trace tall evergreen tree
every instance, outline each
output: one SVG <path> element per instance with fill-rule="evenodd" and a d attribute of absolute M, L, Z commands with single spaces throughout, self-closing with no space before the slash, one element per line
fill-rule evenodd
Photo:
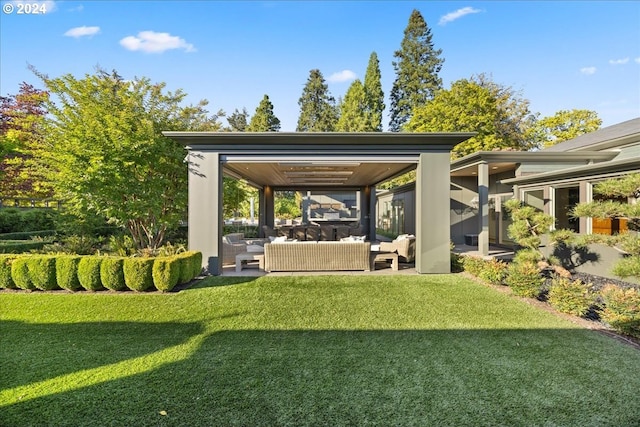
<path fill-rule="evenodd" d="M 384 93 L 382 89 L 380 68 L 379 67 L 379 61 L 376 52 L 372 52 L 370 56 L 364 80 L 365 108 L 368 124 L 366 131 L 382 131 L 382 114 L 385 108 L 384 99 Z"/>
<path fill-rule="evenodd" d="M 255 113 L 251 120 L 247 129 L 248 132 L 278 132 L 280 129 L 280 120 L 275 115 L 273 109 L 273 105 L 266 93 L 256 109 Z"/>
<path fill-rule="evenodd" d="M 338 113 L 333 96 L 329 92 L 328 87 L 319 69 L 312 69 L 308 79 L 298 103 L 300 107 L 300 114 L 297 125 L 296 131 L 301 132 L 327 132 L 334 131 L 338 118 Z"/>
<path fill-rule="evenodd" d="M 233 113 L 227 118 L 229 125 L 229 131 L 236 132 L 245 132 L 247 129 L 247 125 L 248 113 L 245 107 L 242 111 L 235 109 Z"/>
<path fill-rule="evenodd" d="M 343 100 L 340 105 L 340 117 L 336 126 L 336 131 L 347 132 L 365 132 L 370 130 L 369 125 L 368 116 L 366 108 L 366 99 L 364 87 L 360 80 L 356 79 L 350 86 Z"/>
<path fill-rule="evenodd" d="M 406 122 L 410 119 L 414 109 L 423 106 L 434 97 L 436 91 L 442 88 L 442 80 L 438 74 L 441 70 L 444 59 L 440 57 L 442 49 L 434 49 L 431 30 L 418 10 L 413 10 L 404 33 L 404 37 L 401 43 L 401 49 L 395 52 L 394 57 L 398 59 L 392 63 L 396 74 L 396 78 L 393 84 L 390 96 L 391 105 L 389 129 L 394 132 L 400 131 Z"/>

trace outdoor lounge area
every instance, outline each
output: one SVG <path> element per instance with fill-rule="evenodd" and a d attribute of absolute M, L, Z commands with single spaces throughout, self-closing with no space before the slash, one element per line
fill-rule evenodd
<path fill-rule="evenodd" d="M 189 177 L 189 249 L 203 252 L 203 266 L 210 275 L 222 274 L 224 265 L 233 264 L 233 257 L 243 254 L 235 264 L 241 272 L 245 263 L 263 263 L 265 271 L 368 271 L 378 263 L 390 264 L 392 272 L 400 261 L 414 262 L 415 273 L 450 273 L 449 161 L 451 148 L 471 137 L 475 133 L 271 133 L 163 132 L 169 137 L 184 145 L 188 149 Z M 409 247 L 376 245 L 376 184 L 412 170 L 416 170 L 416 216 L 423 220 L 416 224 L 415 238 Z M 225 255 L 225 246 L 231 243 L 222 236 L 222 178 L 224 174 L 241 179 L 259 190 L 259 211 L 258 220 L 264 249 L 264 259 L 248 250 Z M 315 213 L 306 217 L 301 225 L 275 228 L 274 195 L 276 191 L 307 192 L 308 207 L 314 207 Z M 347 203 L 338 204 L 320 198 L 323 193 L 352 192 L 355 196 Z M 265 241 L 270 237 L 297 241 L 287 248 L 275 248 Z M 358 250 L 343 244 L 342 239 L 356 237 L 363 239 Z"/>

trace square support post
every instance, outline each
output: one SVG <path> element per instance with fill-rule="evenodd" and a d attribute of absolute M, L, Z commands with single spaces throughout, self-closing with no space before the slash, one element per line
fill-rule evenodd
<path fill-rule="evenodd" d="M 416 271 L 421 274 L 430 273 L 450 273 L 450 212 L 446 208 L 450 202 L 450 152 L 421 153 L 416 172 L 416 252 L 415 261 Z"/>
<path fill-rule="evenodd" d="M 489 172 L 488 163 L 484 162 L 478 164 L 478 197 L 479 201 L 478 208 L 479 230 L 478 241 L 478 250 L 481 256 L 489 256 L 489 206 L 488 202 L 489 186 Z"/>
<path fill-rule="evenodd" d="M 223 176 L 219 153 L 211 152 L 197 152 L 197 156 L 189 154 L 190 164 L 188 195 L 189 202 L 188 217 L 188 227 L 189 249 L 202 252 L 203 258 L 203 266 L 211 275 L 218 275 L 222 273 L 222 249 L 223 207 L 222 203 L 223 191 Z"/>

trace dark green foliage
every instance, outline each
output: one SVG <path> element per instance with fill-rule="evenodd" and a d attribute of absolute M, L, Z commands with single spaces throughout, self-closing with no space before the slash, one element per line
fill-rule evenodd
<path fill-rule="evenodd" d="M 0 255 L 0 289 L 13 289 L 17 288 L 17 287 L 12 278 L 11 273 L 11 266 L 12 262 L 16 259 L 16 255 Z"/>
<path fill-rule="evenodd" d="M 116 291 L 122 291 L 127 289 L 124 276 L 124 258 L 112 257 L 105 257 L 100 266 L 100 278 L 103 286 L 108 289 Z"/>
<path fill-rule="evenodd" d="M 29 257 L 19 257 L 14 259 L 11 266 L 11 276 L 13 281 L 18 288 L 26 290 L 35 290 L 36 288 L 31 279 L 29 272 L 28 265 L 28 261 Z"/>
<path fill-rule="evenodd" d="M 56 278 L 56 261 L 54 256 L 46 255 L 32 255 L 27 258 L 27 263 L 29 275 L 32 283 L 35 287 L 41 290 L 50 290 L 59 289 Z"/>
<path fill-rule="evenodd" d="M 623 289 L 615 285 L 607 285 L 601 292 L 605 305 L 601 313 L 601 318 L 615 329 L 623 333 L 640 338 L 640 290 L 633 288 L 627 289 Z"/>
<path fill-rule="evenodd" d="M 101 264 L 105 257 L 97 256 L 83 256 L 78 265 L 78 278 L 80 283 L 83 288 L 89 291 L 96 291 L 104 289 L 101 282 L 100 271 Z"/>
<path fill-rule="evenodd" d="M 243 132 L 247 130 L 247 125 L 248 113 L 245 107 L 242 111 L 235 109 L 233 113 L 226 118 L 229 124 L 229 130 L 233 132 Z"/>
<path fill-rule="evenodd" d="M 16 232 L 12 233 L 8 233 L 0 234 L 0 241 L 9 240 L 29 240 L 35 237 L 41 237 L 54 236 L 57 232 L 54 230 L 38 230 L 36 231 Z"/>
<path fill-rule="evenodd" d="M 76 291 L 82 289 L 81 285 L 78 278 L 78 267 L 81 257 L 76 255 L 58 255 L 56 258 L 56 279 L 59 287 L 70 291 Z"/>
<path fill-rule="evenodd" d="M 382 131 L 382 115 L 385 107 L 384 100 L 384 92 L 382 91 L 381 76 L 379 65 L 379 61 L 376 52 L 372 52 L 369 61 L 365 75 L 364 82 L 365 104 L 365 110 L 368 123 L 366 131 Z"/>
<path fill-rule="evenodd" d="M 300 107 L 300 113 L 297 124 L 296 132 L 329 132 L 334 131 L 338 120 L 338 115 L 335 103 L 335 99 L 330 94 L 327 85 L 321 72 L 317 69 L 312 69 L 306 84 L 298 103 Z"/>
<path fill-rule="evenodd" d="M 154 286 L 159 290 L 164 292 L 171 291 L 176 285 L 180 279 L 181 267 L 181 262 L 179 258 L 175 257 L 166 257 L 161 258 L 156 258 L 153 267 L 152 273 Z"/>
<path fill-rule="evenodd" d="M 58 216 L 58 211 L 47 208 L 26 209 L 8 208 L 0 208 L 0 233 L 27 232 L 41 230 L 51 230 L 55 228 L 55 223 Z"/>
<path fill-rule="evenodd" d="M 535 264 L 527 262 L 519 263 L 515 262 L 510 264 L 507 270 L 507 275 L 504 282 L 512 289 L 514 294 L 525 297 L 535 298 L 540 295 L 543 279 L 538 268 Z"/>
<path fill-rule="evenodd" d="M 16 241 L 7 240 L 3 241 L 0 241 L 0 253 L 14 253 L 16 254 L 26 252 L 33 250 L 37 250 L 42 248 L 49 242 L 45 241 L 28 241 L 20 240 Z"/>
<path fill-rule="evenodd" d="M 362 82 L 357 78 L 350 86 L 344 98 L 340 104 L 340 117 L 335 127 L 335 131 L 342 132 L 363 132 L 370 131 L 367 117 L 365 92 Z"/>
<path fill-rule="evenodd" d="M 578 280 L 572 281 L 566 278 L 557 277 L 553 279 L 548 296 L 548 301 L 553 307 L 562 312 L 581 317 L 585 315 L 596 302 L 597 295 L 593 291 L 591 285 L 585 284 Z"/>
<path fill-rule="evenodd" d="M 418 10 L 413 10 L 409 19 L 408 25 L 404 31 L 404 37 L 401 43 L 401 48 L 393 54 L 397 61 L 392 62 L 396 76 L 390 95 L 391 104 L 389 130 L 395 132 L 401 131 L 404 125 L 410 118 L 416 108 L 424 106 L 442 87 L 442 80 L 439 75 L 444 59 L 440 57 L 442 50 L 434 48 L 431 30 Z"/>
<path fill-rule="evenodd" d="M 246 130 L 249 132 L 278 132 L 280 129 L 280 120 L 275 115 L 273 109 L 273 105 L 269 99 L 268 95 L 265 94 L 255 111 Z"/>
<path fill-rule="evenodd" d="M 123 267 L 125 283 L 128 288 L 134 291 L 146 291 L 153 288 L 153 278 L 152 274 L 153 264 L 155 260 L 154 258 L 125 258 Z"/>

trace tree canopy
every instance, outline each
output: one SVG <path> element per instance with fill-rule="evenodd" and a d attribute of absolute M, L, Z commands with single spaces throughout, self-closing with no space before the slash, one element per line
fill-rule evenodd
<path fill-rule="evenodd" d="M 34 160 L 45 147 L 43 125 L 47 111 L 45 105 L 48 98 L 48 93 L 24 82 L 20 86 L 18 94 L 0 97 L 0 175 L 2 182 L 0 189 L 0 197 L 24 197 L 45 198 L 52 196 L 52 190 L 43 173 Z"/>
<path fill-rule="evenodd" d="M 408 24 L 404 32 L 404 37 L 401 43 L 401 48 L 395 52 L 394 56 L 397 60 L 392 62 L 396 77 L 390 95 L 390 117 L 389 130 L 395 132 L 402 130 L 404 124 L 410 120 L 414 110 L 423 106 L 434 97 L 435 93 L 442 88 L 442 80 L 439 76 L 444 60 L 440 56 L 443 50 L 434 48 L 431 30 L 419 11 L 413 10 L 410 16 Z"/>
<path fill-rule="evenodd" d="M 107 218 L 110 222 L 128 229 L 138 248 L 156 249 L 162 244 L 166 231 L 175 227 L 185 217 L 187 200 L 187 167 L 184 148 L 160 132 L 167 130 L 216 131 L 221 127 L 215 118 L 210 118 L 205 108 L 207 101 L 202 101 L 194 106 L 181 106 L 186 94 L 180 90 L 173 92 L 165 91 L 165 83 L 153 84 L 146 78 L 124 79 L 115 72 L 109 73 L 99 68 L 95 74 L 78 79 L 69 73 L 53 79 L 33 69 L 53 97 L 46 103 L 50 114 L 47 121 L 47 150 L 41 159 L 50 171 L 49 177 L 58 195 L 65 200 L 65 208 L 79 216 L 90 212 Z"/>
<path fill-rule="evenodd" d="M 247 131 L 252 132 L 278 132 L 280 129 L 280 120 L 275 115 L 273 109 L 274 107 L 269 98 L 268 95 L 265 94 L 259 104 L 247 128 Z"/>
<path fill-rule="evenodd" d="M 382 131 L 382 114 L 385 108 L 384 99 L 384 93 L 382 89 L 381 78 L 381 74 L 379 66 L 379 61 L 376 52 L 372 52 L 370 56 L 364 80 L 365 109 L 367 121 L 366 131 Z"/>
<path fill-rule="evenodd" d="M 233 113 L 228 117 L 227 116 L 227 121 L 229 125 L 229 131 L 236 132 L 245 132 L 247 129 L 248 112 L 244 107 L 241 112 L 236 108 Z"/>
<path fill-rule="evenodd" d="M 344 98 L 340 104 L 340 115 L 335 130 L 342 132 L 363 132 L 370 131 L 370 123 L 368 119 L 366 104 L 366 99 L 364 87 L 360 80 L 356 79 L 350 86 Z"/>
<path fill-rule="evenodd" d="M 338 120 L 338 115 L 334 97 L 329 92 L 328 87 L 320 70 L 316 69 L 312 69 L 299 101 L 300 111 L 296 131 L 299 132 L 327 132 L 334 131 Z"/>
<path fill-rule="evenodd" d="M 406 126 L 407 130 L 417 132 L 478 132 L 478 135 L 456 146 L 452 151 L 452 158 L 461 157 L 479 151 L 486 151 L 510 149 L 525 150 L 533 147 L 525 136 L 527 127 L 530 126 L 531 115 L 528 108 L 529 102 L 521 98 L 512 89 L 493 82 L 486 76 L 482 75 L 471 79 L 462 79 L 452 83 L 451 88 L 439 91 L 432 101 L 414 111 L 414 115 Z"/>
<path fill-rule="evenodd" d="M 553 116 L 545 117 L 537 121 L 532 129 L 531 136 L 534 140 L 539 142 L 540 146 L 543 148 L 549 147 L 563 141 L 572 139 L 584 134 L 598 130 L 603 122 L 594 111 L 579 109 L 572 110 L 563 110 L 556 112 Z"/>

